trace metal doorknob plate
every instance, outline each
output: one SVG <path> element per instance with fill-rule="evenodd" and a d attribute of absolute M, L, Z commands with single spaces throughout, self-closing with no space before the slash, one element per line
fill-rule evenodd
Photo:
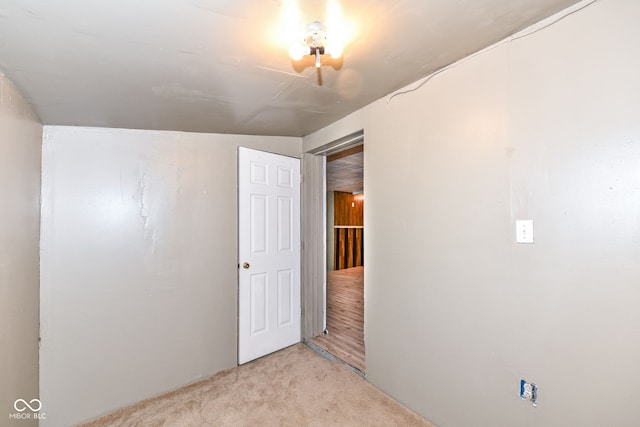
<path fill-rule="evenodd" d="M 246 263 L 243 263 L 243 267 L 244 269 L 248 269 L 250 268 L 250 264 L 248 262 L 244 262 Z"/>

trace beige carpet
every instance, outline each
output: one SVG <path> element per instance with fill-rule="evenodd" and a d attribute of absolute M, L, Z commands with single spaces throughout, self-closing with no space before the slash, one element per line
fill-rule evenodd
<path fill-rule="evenodd" d="M 303 344 L 298 344 L 281 351 L 164 395 L 138 403 L 82 425 L 84 427 L 113 426 L 235 426 L 433 426 L 374 387 L 341 363 L 327 360 Z"/>

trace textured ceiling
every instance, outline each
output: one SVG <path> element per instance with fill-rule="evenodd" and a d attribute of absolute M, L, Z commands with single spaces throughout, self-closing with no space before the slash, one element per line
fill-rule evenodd
<path fill-rule="evenodd" d="M 408 0 L 389 1 L 353 0 L 342 4 L 342 20 L 352 31 L 341 60 L 330 60 L 317 72 L 310 59 L 294 62 L 287 56 L 288 44 L 278 37 L 285 0 L 120 0 L 98 1 L 76 0 L 0 0 L 0 70 L 12 79 L 46 124 L 175 130 L 222 133 L 303 136 L 325 126 L 371 102 L 577 2 L 573 0 Z M 302 23 L 325 19 L 326 1 L 298 1 Z"/>
<path fill-rule="evenodd" d="M 364 145 L 359 146 L 327 157 L 326 170 L 326 185 L 328 191 L 339 191 L 351 193 L 362 193 L 364 190 Z"/>

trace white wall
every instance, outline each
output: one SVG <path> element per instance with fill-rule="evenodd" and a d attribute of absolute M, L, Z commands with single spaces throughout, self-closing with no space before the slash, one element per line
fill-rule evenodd
<path fill-rule="evenodd" d="M 476 56 L 440 74 L 413 93 L 379 100 L 362 111 L 366 139 L 365 178 L 367 192 L 365 266 L 365 332 L 368 379 L 374 384 L 442 427 L 477 426 L 639 426 L 640 412 L 634 393 L 640 380 L 640 82 L 640 25 L 640 3 L 635 0 L 602 0 L 548 28 Z M 514 223 L 518 218 L 535 220 L 535 245 L 516 245 Z M 517 397 L 521 376 L 539 384 L 539 406 L 535 408 Z"/>
<path fill-rule="evenodd" d="M 21 426 L 38 425 L 32 420 L 22 420 L 8 417 L 17 412 L 13 406 L 16 399 L 32 400 L 38 398 L 38 328 L 39 255 L 38 246 L 39 234 L 40 182 L 42 127 L 39 119 L 9 80 L 0 72 L 0 199 L 1 205 L 0 216 L 0 418 L 4 426 Z"/>
<path fill-rule="evenodd" d="M 237 365 L 237 146 L 243 146 L 295 156 L 301 155 L 301 140 L 297 138 L 222 135 L 45 126 L 44 135 L 42 231 L 41 319 L 42 323 L 41 372 L 40 392 L 47 409 L 46 426 L 67 426 L 128 404 L 169 390 Z"/>

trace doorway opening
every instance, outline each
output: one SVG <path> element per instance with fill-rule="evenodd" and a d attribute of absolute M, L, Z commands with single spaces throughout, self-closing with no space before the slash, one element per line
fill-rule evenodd
<path fill-rule="evenodd" d="M 311 342 L 364 374 L 366 367 L 364 333 L 364 147 L 362 138 L 358 143 L 326 154 L 325 174 L 326 178 L 326 276 L 325 299 L 326 328 L 323 334 L 312 339 Z"/>

